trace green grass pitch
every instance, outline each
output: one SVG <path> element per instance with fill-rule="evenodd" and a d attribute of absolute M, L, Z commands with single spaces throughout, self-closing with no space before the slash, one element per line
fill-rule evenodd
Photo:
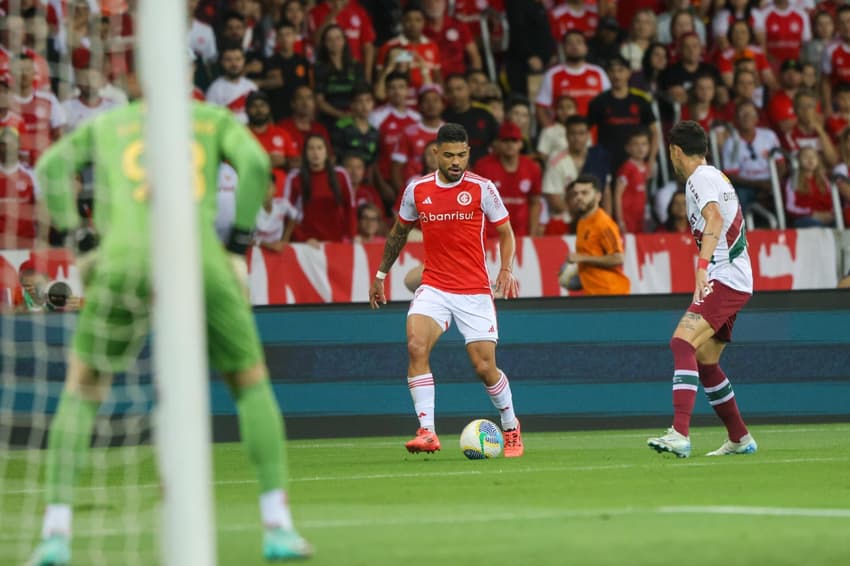
<path fill-rule="evenodd" d="M 646 565 L 850 565 L 850 425 L 764 425 L 752 429 L 761 449 L 757 455 L 710 458 L 700 455 L 720 445 L 725 432 L 717 427 L 692 430 L 694 457 L 683 460 L 650 451 L 644 441 L 661 430 L 542 433 L 525 432 L 526 455 L 517 460 L 466 461 L 457 446 L 457 434 L 441 430 L 442 451 L 434 455 L 408 455 L 400 438 L 344 439 L 290 442 L 291 500 L 298 527 L 316 547 L 315 565 Z M 123 488 L 122 449 L 98 455 L 111 466 L 93 481 L 108 488 L 84 487 L 79 490 L 75 524 L 75 564 L 157 564 L 154 510 L 160 493 L 148 447 L 135 450 L 144 464 Z M 223 443 L 214 448 L 219 564 L 246 566 L 265 564 L 259 559 L 260 538 L 256 486 L 240 445 Z M 37 474 L 40 456 L 7 455 L 0 512 L 0 564 L 16 564 L 37 535 L 41 502 Z M 128 539 L 127 530 L 138 534 Z"/>

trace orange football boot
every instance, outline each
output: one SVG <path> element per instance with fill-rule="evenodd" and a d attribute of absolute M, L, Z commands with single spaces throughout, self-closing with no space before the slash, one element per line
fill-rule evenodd
<path fill-rule="evenodd" d="M 504 442 L 504 457 L 509 458 L 522 456 L 524 452 L 524 446 L 522 440 L 520 423 L 518 419 L 516 429 L 506 430 L 503 432 Z"/>
<path fill-rule="evenodd" d="M 432 453 L 440 450 L 441 446 L 436 433 L 424 428 L 419 428 L 416 433 L 416 437 L 405 444 L 407 450 L 411 453 L 419 453 L 421 452 Z"/>

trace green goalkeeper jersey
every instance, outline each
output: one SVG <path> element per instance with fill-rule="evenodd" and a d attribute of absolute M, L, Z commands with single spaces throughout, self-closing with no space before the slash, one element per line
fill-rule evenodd
<path fill-rule="evenodd" d="M 38 161 L 36 170 L 53 224 L 59 230 L 74 229 L 79 223 L 74 184 L 75 175 L 88 164 L 93 164 L 95 189 L 94 223 L 101 239 L 101 249 L 103 253 L 136 255 L 149 249 L 149 208 L 150 188 L 146 179 L 143 124 L 146 110 L 143 103 L 137 102 L 104 113 L 85 123 L 53 144 Z M 199 209 L 199 223 L 202 239 L 207 241 L 214 236 L 218 169 L 221 162 L 226 160 L 236 169 L 239 179 L 236 195 L 235 227 L 250 231 L 254 226 L 256 216 L 266 194 L 270 176 L 269 157 L 247 128 L 240 124 L 228 109 L 194 101 L 191 105 L 193 136 L 191 147 L 193 186 L 186 189 L 192 190 Z"/>

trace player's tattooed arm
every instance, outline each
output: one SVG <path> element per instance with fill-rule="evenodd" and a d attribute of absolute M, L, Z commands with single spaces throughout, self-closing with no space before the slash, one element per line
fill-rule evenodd
<path fill-rule="evenodd" d="M 413 224 L 406 224 L 397 220 L 387 237 L 383 256 L 379 270 L 385 273 L 388 273 L 405 245 L 407 241 L 409 234 L 413 227 Z"/>

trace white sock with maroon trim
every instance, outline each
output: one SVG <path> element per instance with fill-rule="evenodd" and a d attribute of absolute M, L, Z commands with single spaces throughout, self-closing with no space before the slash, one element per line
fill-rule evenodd
<path fill-rule="evenodd" d="M 435 385 L 433 375 L 430 373 L 420 375 L 407 378 L 408 385 L 420 427 L 435 432 L 435 422 L 434 418 L 435 404 Z"/>
<path fill-rule="evenodd" d="M 498 382 L 491 386 L 484 386 L 494 406 L 500 413 L 501 423 L 503 430 L 509 430 L 517 428 L 517 420 L 512 402 L 512 395 L 510 385 L 507 376 L 499 369 L 500 377 Z"/>

